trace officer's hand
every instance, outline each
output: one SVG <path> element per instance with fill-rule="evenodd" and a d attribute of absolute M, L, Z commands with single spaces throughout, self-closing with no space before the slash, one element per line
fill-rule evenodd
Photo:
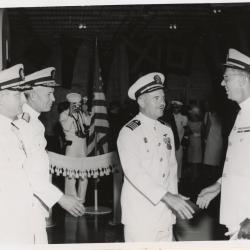
<path fill-rule="evenodd" d="M 221 187 L 220 183 L 216 182 L 216 183 L 206 188 L 204 188 L 199 194 L 196 203 L 199 207 L 203 209 L 208 207 L 208 206 L 213 199 L 219 194 Z"/>
<path fill-rule="evenodd" d="M 250 219 L 246 218 L 243 222 L 240 223 L 240 229 L 238 235 L 238 239 L 242 239 L 240 238 L 246 239 L 250 239 Z"/>
<path fill-rule="evenodd" d="M 59 205 L 67 211 L 72 215 L 76 217 L 81 216 L 84 214 L 85 209 L 83 205 L 74 197 L 69 195 L 63 195 L 59 201 L 58 200 Z"/>
<path fill-rule="evenodd" d="M 162 200 L 166 203 L 169 208 L 175 212 L 177 212 L 182 219 L 191 219 L 193 216 L 194 211 L 193 208 L 184 200 L 188 200 L 189 198 L 179 195 L 175 195 L 168 192 L 163 198 Z"/>

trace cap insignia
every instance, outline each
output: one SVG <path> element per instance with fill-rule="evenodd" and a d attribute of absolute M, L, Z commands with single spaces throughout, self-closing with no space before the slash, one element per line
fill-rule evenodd
<path fill-rule="evenodd" d="M 159 75 L 155 75 L 154 78 L 155 82 L 158 84 L 162 84 L 162 83 L 161 79 Z"/>

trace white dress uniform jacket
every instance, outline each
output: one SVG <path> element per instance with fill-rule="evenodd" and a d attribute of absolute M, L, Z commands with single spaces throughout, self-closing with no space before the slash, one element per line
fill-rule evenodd
<path fill-rule="evenodd" d="M 24 167 L 24 163 L 26 159 L 26 154 L 18 137 L 19 129 L 11 124 L 11 120 L 1 115 L 0 116 L 0 200 L 1 204 L 0 209 L 0 220 L 1 224 L 0 231 L 0 244 L 6 243 L 19 244 L 34 243 L 33 222 L 33 194 L 31 186 L 28 179 L 27 173 Z"/>
<path fill-rule="evenodd" d="M 242 221 L 247 218 L 250 218 L 250 201 L 249 197 L 250 191 L 250 143 L 250 98 L 249 98 L 240 104 L 241 109 L 238 114 L 233 128 L 230 134 L 228 142 L 228 146 L 221 183 L 221 200 L 220 219 L 220 223 L 225 225 L 229 228 L 237 228 Z"/>
<path fill-rule="evenodd" d="M 48 155 L 45 149 L 47 143 L 44 135 L 45 129 L 42 123 L 38 118 L 40 114 L 37 112 L 27 104 L 23 104 L 23 111 L 30 115 L 29 121 L 22 119 L 20 119 L 14 123 L 20 128 L 21 135 L 27 152 L 27 160 L 25 164 L 28 171 L 29 177 L 36 197 L 34 197 L 35 202 L 36 220 L 36 234 L 35 239 L 36 243 L 47 243 L 46 222 L 45 218 L 49 216 L 48 212 L 51 207 L 62 197 L 63 193 L 55 186 L 50 182 L 49 173 L 49 160 Z"/>
<path fill-rule="evenodd" d="M 147 230 L 148 240 L 153 241 L 158 230 L 172 226 L 175 222 L 175 216 L 167 206 L 161 200 L 167 191 L 177 195 L 177 165 L 175 155 L 175 148 L 173 134 L 171 128 L 164 124 L 156 120 L 151 119 L 140 113 L 137 116 L 121 129 L 117 142 L 118 150 L 124 174 L 124 180 L 121 197 L 122 215 L 122 223 L 127 226 L 143 231 Z"/>

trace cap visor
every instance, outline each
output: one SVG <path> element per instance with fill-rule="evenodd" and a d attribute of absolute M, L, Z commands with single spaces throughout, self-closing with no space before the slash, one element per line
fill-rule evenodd
<path fill-rule="evenodd" d="M 223 66 L 223 67 L 237 69 L 242 70 L 246 70 L 233 64 L 227 63 L 225 63 L 221 65 Z"/>

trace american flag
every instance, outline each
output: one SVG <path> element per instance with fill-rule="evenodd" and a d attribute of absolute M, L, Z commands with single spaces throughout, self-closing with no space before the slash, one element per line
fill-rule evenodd
<path fill-rule="evenodd" d="M 100 155 L 108 152 L 108 142 L 109 124 L 108 120 L 107 107 L 105 95 L 103 91 L 103 83 L 101 75 L 101 70 L 100 66 L 97 45 L 97 41 L 96 43 L 95 50 L 94 65 L 93 88 L 92 112 L 92 114 L 89 132 L 88 147 L 88 156 Z"/>

